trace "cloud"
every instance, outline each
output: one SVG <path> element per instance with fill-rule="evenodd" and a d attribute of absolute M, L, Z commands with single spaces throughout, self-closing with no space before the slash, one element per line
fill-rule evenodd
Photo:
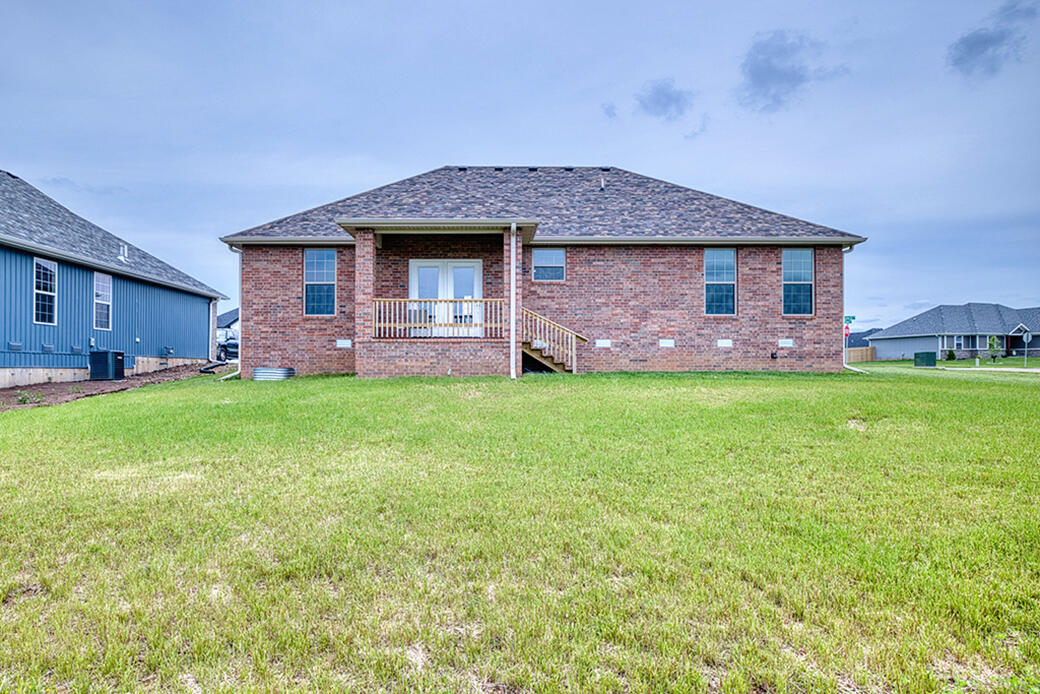
<path fill-rule="evenodd" d="M 609 119 L 614 119 L 618 117 L 617 109 L 616 105 L 612 102 L 605 102 L 601 104 L 601 109 L 604 115 Z"/>
<path fill-rule="evenodd" d="M 676 88 L 673 78 L 665 78 L 648 82 L 644 85 L 643 90 L 635 95 L 638 109 L 648 115 L 667 121 L 673 121 L 685 114 L 692 105 L 695 92 Z"/>
<path fill-rule="evenodd" d="M 927 300 L 918 300 L 903 305 L 903 308 L 909 310 L 917 310 L 934 306 L 934 302 Z"/>
<path fill-rule="evenodd" d="M 747 108 L 762 112 L 774 112 L 786 106 L 794 95 L 810 82 L 828 79 L 844 74 L 848 71 L 846 67 L 840 66 L 829 68 L 811 65 L 809 60 L 817 58 L 825 45 L 800 33 L 779 30 L 757 35 L 740 66 L 743 80 L 738 90 L 738 101 Z"/>
<path fill-rule="evenodd" d="M 1020 0 L 1009 0 L 996 11 L 993 18 L 999 23 L 1012 24 L 1030 21 L 1036 18 L 1038 13 L 1036 3 L 1034 2 L 1024 2 Z"/>
<path fill-rule="evenodd" d="M 695 139 L 706 131 L 710 119 L 707 113 L 702 115 L 699 125 L 685 135 L 684 134 L 685 139 Z"/>
<path fill-rule="evenodd" d="M 128 193 L 127 189 L 119 186 L 97 185 L 87 184 L 78 182 L 66 177 L 49 177 L 39 179 L 39 182 L 43 185 L 97 195 L 110 195 Z"/>
<path fill-rule="evenodd" d="M 987 24 L 963 35 L 950 45 L 947 52 L 947 61 L 951 68 L 970 78 L 985 78 L 995 76 L 1008 62 L 1020 60 L 1025 41 L 1025 35 L 1021 26 L 1037 18 L 1037 8 L 1035 3 L 1009 0 L 990 17 Z"/>

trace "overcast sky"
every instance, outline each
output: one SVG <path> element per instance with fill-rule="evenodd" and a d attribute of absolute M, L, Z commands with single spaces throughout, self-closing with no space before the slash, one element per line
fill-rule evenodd
<path fill-rule="evenodd" d="M 1036 2 L 733 2 L 652 2 L 396 3 L 68 3 L 8 0 L 0 18 L 0 164 L 92 221 L 234 297 L 221 310 L 237 305 L 237 263 L 217 237 L 445 164 L 544 165 L 615 165 L 871 238 L 847 257 L 846 309 L 860 318 L 854 328 L 882 327 L 940 302 L 995 301 L 1018 307 L 1040 305 L 1040 22 Z"/>

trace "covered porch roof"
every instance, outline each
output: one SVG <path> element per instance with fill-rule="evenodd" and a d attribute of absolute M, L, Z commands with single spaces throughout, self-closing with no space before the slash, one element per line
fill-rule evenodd
<path fill-rule="evenodd" d="M 377 244 L 381 235 L 394 234 L 475 234 L 498 233 L 512 229 L 514 224 L 524 243 L 531 243 L 537 232 L 539 220 L 528 218 L 381 218 L 339 217 L 334 221 L 353 238 L 358 230 L 371 230 L 375 232 Z"/>

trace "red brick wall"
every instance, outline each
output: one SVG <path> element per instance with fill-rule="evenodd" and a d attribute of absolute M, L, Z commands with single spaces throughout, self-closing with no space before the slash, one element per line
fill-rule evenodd
<path fill-rule="evenodd" d="M 815 316 L 806 317 L 782 317 L 781 247 L 738 247 L 737 316 L 728 317 L 704 315 L 703 248 L 686 246 L 569 246 L 566 250 L 566 280 L 557 284 L 531 281 L 531 248 L 524 248 L 524 306 L 589 337 L 590 343 L 578 345 L 578 371 L 748 369 L 840 371 L 841 367 L 841 338 L 843 307 L 843 256 L 839 247 L 818 247 L 815 253 Z M 659 348 L 659 338 L 674 338 L 675 348 Z M 611 348 L 594 348 L 596 338 L 611 339 Z M 794 338 L 794 348 L 778 348 L 780 338 Z M 733 339 L 733 348 L 716 347 L 718 338 Z"/>
<path fill-rule="evenodd" d="M 386 235 L 382 237 L 382 247 L 376 250 L 374 297 L 379 298 L 409 298 L 409 259 L 469 259 L 482 261 L 483 298 L 497 298 L 503 296 L 503 277 L 502 236 L 497 235 Z"/>
<path fill-rule="evenodd" d="M 294 367 L 300 374 L 354 372 L 354 349 L 336 349 L 335 339 L 354 338 L 354 249 L 350 247 L 337 247 L 337 262 L 336 315 L 332 317 L 304 316 L 303 297 L 303 249 L 299 247 L 265 246 L 247 246 L 243 248 L 242 269 L 243 292 L 240 330 L 242 342 L 242 369 L 244 378 L 251 378 L 253 367 Z"/>
<path fill-rule="evenodd" d="M 447 376 L 508 375 L 508 340 L 482 341 L 443 339 L 415 340 L 374 340 L 366 343 L 358 355 L 358 375 L 364 377 L 391 377 L 416 375 Z"/>
<path fill-rule="evenodd" d="M 704 316 L 703 248 L 688 246 L 571 246 L 567 248 L 567 279 L 560 284 L 531 281 L 531 248 L 523 248 L 518 287 L 523 305 L 590 338 L 590 344 L 579 344 L 578 371 L 732 369 L 840 371 L 843 303 L 843 257 L 839 247 L 816 248 L 815 316 L 782 317 L 781 247 L 738 247 L 737 316 Z M 354 248 L 337 249 L 337 315 L 333 318 L 303 316 L 302 247 L 247 247 L 243 257 L 243 377 L 250 378 L 253 366 L 293 366 L 301 373 L 354 372 L 356 365 L 361 375 L 454 374 L 508 373 L 508 342 L 388 341 L 354 335 Z M 375 250 L 375 296 L 407 297 L 407 260 L 412 257 L 483 258 L 484 297 L 490 298 L 507 294 L 508 236 L 383 237 L 383 248 Z M 353 349 L 335 349 L 335 338 L 353 338 Z M 613 340 L 611 348 L 594 348 L 597 337 Z M 675 348 L 660 348 L 659 338 L 674 338 Z M 733 339 L 733 348 L 716 347 L 718 338 Z M 793 338 L 794 348 L 779 348 L 780 338 Z"/>

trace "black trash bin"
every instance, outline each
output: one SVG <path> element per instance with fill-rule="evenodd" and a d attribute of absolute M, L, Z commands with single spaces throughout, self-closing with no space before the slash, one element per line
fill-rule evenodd
<path fill-rule="evenodd" d="M 124 380 L 124 353 L 120 351 L 92 351 L 90 354 L 90 380 Z"/>

